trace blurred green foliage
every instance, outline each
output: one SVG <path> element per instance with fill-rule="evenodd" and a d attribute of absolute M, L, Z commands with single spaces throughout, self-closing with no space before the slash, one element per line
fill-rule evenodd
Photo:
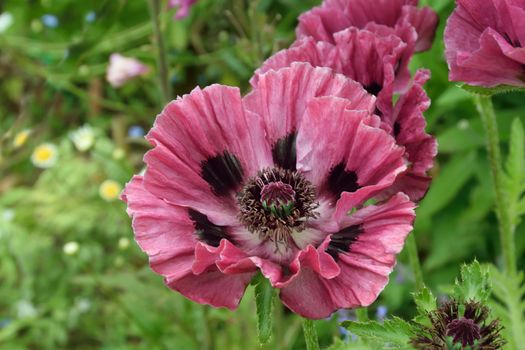
<path fill-rule="evenodd" d="M 0 12 L 12 13 L 13 23 L 0 36 L 0 349 L 257 349 L 257 315 L 251 286 L 237 312 L 213 309 L 192 303 L 165 287 L 159 277 L 149 270 L 146 257 L 135 245 L 123 202 L 100 197 L 100 185 L 109 178 L 122 185 L 143 168 L 142 156 L 149 146 L 142 138 L 128 135 L 128 127 L 139 126 L 148 131 L 161 107 L 153 33 L 147 1 L 101 0 L 80 2 L 63 0 L 0 1 Z M 458 273 L 460 264 L 475 257 L 482 262 L 500 263 L 500 250 L 482 127 L 469 94 L 447 80 L 448 69 L 444 60 L 442 34 L 446 20 L 453 7 L 453 0 L 422 0 L 440 13 L 441 22 L 433 49 L 414 58 L 412 68 L 431 68 L 432 78 L 426 87 L 433 103 L 427 114 L 428 130 L 439 138 L 440 153 L 433 171 L 434 182 L 426 198 L 419 205 L 415 231 L 427 284 L 439 295 Z M 297 15 L 320 2 L 315 0 L 200 0 L 192 9 L 189 17 L 175 22 L 164 1 L 161 22 L 168 50 L 169 80 L 175 95 L 187 94 L 193 87 L 220 83 L 248 88 L 248 79 L 265 58 L 293 41 Z M 412 300 L 413 279 L 403 253 L 389 285 L 370 311 L 386 305 L 389 314 L 404 317 L 414 317 L 416 307 Z M 116 89 L 104 80 L 110 54 L 115 52 L 142 60 L 152 72 Z M 274 336 L 265 349 L 304 349 L 299 320 L 279 305 L 275 305 Z M 495 97 L 501 136 L 506 150 L 513 121 L 517 116 L 525 124 L 525 107 L 520 93 L 509 93 Z M 48 141 L 58 146 L 58 161 L 51 169 L 40 170 L 29 160 L 35 146 Z M 520 305 L 521 280 L 515 279 L 496 287 L 502 307 Z M 339 315 L 330 320 L 316 322 L 322 346 L 348 336 L 336 326 Z M 95 141 L 89 151 L 79 152 L 72 143 L 71 132 L 86 124 L 93 126 Z M 516 237 L 520 270 L 525 266 L 525 225 L 518 224 Z M 23 130 L 31 130 L 27 141 L 17 145 L 15 136 Z M 43 24 L 43 15 L 56 16 L 57 27 Z M 502 301 L 509 292 L 515 304 Z M 78 244 L 78 249 L 64 249 L 71 242 Z"/>

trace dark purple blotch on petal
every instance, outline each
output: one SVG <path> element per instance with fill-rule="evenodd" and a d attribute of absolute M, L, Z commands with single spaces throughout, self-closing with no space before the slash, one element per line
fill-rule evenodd
<path fill-rule="evenodd" d="M 377 96 L 382 89 L 382 85 L 376 82 L 372 82 L 371 84 L 364 86 L 364 89 L 371 94 L 375 96 Z"/>
<path fill-rule="evenodd" d="M 199 240 L 211 246 L 216 247 L 220 246 L 220 242 L 223 238 L 227 239 L 228 237 L 226 230 L 226 227 L 213 224 L 208 218 L 207 216 L 193 209 L 189 209 L 188 211 L 190 219 L 194 222 L 195 233 Z"/>
<path fill-rule="evenodd" d="M 274 163 L 278 166 L 284 169 L 289 170 L 296 171 L 296 133 L 294 132 L 280 139 L 273 145 L 272 150 L 272 154 Z"/>
<path fill-rule="evenodd" d="M 243 178 L 243 169 L 237 157 L 225 150 L 224 153 L 208 159 L 201 163 L 201 173 L 202 177 L 213 189 L 216 194 L 221 196 L 237 189 L 242 182 Z"/>
<path fill-rule="evenodd" d="M 331 235 L 330 242 L 327 247 L 326 252 L 332 256 L 336 260 L 338 260 L 338 254 L 342 253 L 346 253 L 350 251 L 351 245 L 356 241 L 359 236 L 363 231 L 362 225 L 354 225 L 345 228 Z"/>
<path fill-rule="evenodd" d="M 338 198 L 342 192 L 353 192 L 357 191 L 361 187 L 358 183 L 358 174 L 354 171 L 346 171 L 346 163 L 342 162 L 333 167 L 329 174 L 327 181 L 327 186 L 329 191 L 333 193 Z"/>
<path fill-rule="evenodd" d="M 399 134 L 400 134 L 401 130 L 401 125 L 397 122 L 395 122 L 393 126 L 394 137 L 395 135 L 396 139 Z"/>

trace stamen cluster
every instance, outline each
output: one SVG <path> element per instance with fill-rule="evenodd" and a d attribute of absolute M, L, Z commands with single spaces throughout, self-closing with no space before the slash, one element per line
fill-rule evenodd
<path fill-rule="evenodd" d="M 456 300 L 452 300 L 445 303 L 439 308 L 428 315 L 432 325 L 422 328 L 421 334 L 410 342 L 415 348 L 423 350 L 446 350 L 457 347 L 475 350 L 494 350 L 501 349 L 505 342 L 501 337 L 500 332 L 502 328 L 497 319 L 489 321 L 490 312 L 488 307 L 474 301 L 462 302 Z"/>
<path fill-rule="evenodd" d="M 250 179 L 238 195 L 238 200 L 240 207 L 239 220 L 253 233 L 258 234 L 263 241 L 269 240 L 277 244 L 284 243 L 289 248 L 291 243 L 290 236 L 292 232 L 300 232 L 304 230 L 307 220 L 318 216 L 316 209 L 319 205 L 315 202 L 316 194 L 314 186 L 299 172 L 277 168 L 263 169 L 254 177 Z"/>

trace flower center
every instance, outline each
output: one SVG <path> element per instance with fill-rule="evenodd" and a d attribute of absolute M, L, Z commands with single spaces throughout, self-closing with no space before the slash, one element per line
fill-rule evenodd
<path fill-rule="evenodd" d="M 276 248 L 279 243 L 285 243 L 288 249 L 291 243 L 290 237 L 293 232 L 300 232 L 305 229 L 307 221 L 318 216 L 316 210 L 319 205 L 315 201 L 315 187 L 299 172 L 280 168 L 269 168 L 261 171 L 254 177 L 249 180 L 238 195 L 240 210 L 239 218 L 241 222 L 251 232 L 259 235 L 262 240 L 269 240 L 276 243 Z"/>
<path fill-rule="evenodd" d="M 462 318 L 453 320 L 447 327 L 447 336 L 453 337 L 453 343 L 461 343 L 463 347 L 468 346 L 466 345 L 473 346 L 475 341 L 481 339 L 480 327 L 474 321 L 474 320 L 463 317 Z"/>
<path fill-rule="evenodd" d="M 291 215 L 295 202 L 295 192 L 292 186 L 281 181 L 264 184 L 260 193 L 262 205 L 266 210 L 271 212 L 274 216 L 284 218 Z"/>

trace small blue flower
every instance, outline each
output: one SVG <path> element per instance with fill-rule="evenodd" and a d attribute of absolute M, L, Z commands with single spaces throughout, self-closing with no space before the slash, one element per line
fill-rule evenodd
<path fill-rule="evenodd" d="M 386 318 L 388 312 L 388 308 L 386 306 L 382 305 L 379 305 L 376 311 L 376 316 L 377 320 L 382 321 Z"/>
<path fill-rule="evenodd" d="M 49 28 L 54 28 L 58 27 L 59 23 L 59 21 L 57 17 L 53 15 L 49 14 L 46 14 L 41 17 L 41 20 L 44 25 L 45 26 Z"/>
<path fill-rule="evenodd" d="M 89 23 L 91 23 L 95 21 L 96 19 L 96 12 L 94 11 L 89 11 L 85 16 L 85 21 Z"/>
<path fill-rule="evenodd" d="M 128 130 L 128 136 L 131 138 L 140 138 L 144 136 L 145 135 L 145 131 L 142 127 L 137 125 L 132 125 Z"/>

